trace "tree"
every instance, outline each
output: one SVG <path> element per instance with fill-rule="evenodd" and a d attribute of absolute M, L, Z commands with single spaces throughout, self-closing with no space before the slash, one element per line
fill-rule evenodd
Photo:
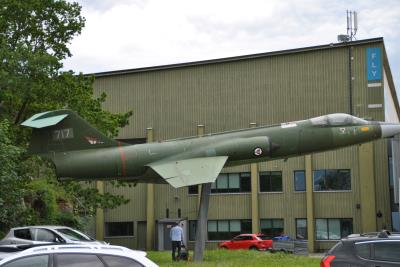
<path fill-rule="evenodd" d="M 126 202 L 121 196 L 101 195 L 93 188 L 75 183 L 62 184 L 56 180 L 54 172 L 48 163 L 36 157 L 28 157 L 25 152 L 30 137 L 30 129 L 18 126 L 20 123 L 33 114 L 44 111 L 65 108 L 73 109 L 104 133 L 110 137 L 116 137 L 119 129 L 127 124 L 132 112 L 115 114 L 102 110 L 101 106 L 107 96 L 103 94 L 96 98 L 93 95 L 93 78 L 81 74 L 76 75 L 71 71 L 62 71 L 62 60 L 72 55 L 67 47 L 72 38 L 80 33 L 86 20 L 81 16 L 81 8 L 78 3 L 74 3 L 63 0 L 34 0 L 30 1 L 10 0 L 2 0 L 0 8 L 0 95 L 1 157 L 0 168 L 2 182 L 0 192 L 12 192 L 11 196 L 0 195 L 0 205 L 10 204 L 1 214 L 0 220 L 8 225 L 21 223 L 11 213 L 10 207 L 15 204 L 26 216 L 26 222 L 33 223 L 43 219 L 50 223 L 57 220 L 58 212 L 56 203 L 62 199 L 90 210 L 100 207 L 111 208 Z M 75 212 L 79 213 L 78 207 Z"/>
<path fill-rule="evenodd" d="M 34 102 L 42 102 L 57 95 L 59 87 L 55 78 L 59 75 L 62 65 L 61 61 L 71 54 L 67 46 L 74 36 L 80 33 L 84 25 L 84 18 L 80 15 L 81 7 L 76 3 L 71 3 L 64 1 L 47 0 L 33 1 L 3 0 L 0 10 L 0 55 L 1 63 L 0 80 L 1 96 L 0 107 L 3 115 L 13 116 L 13 120 L 16 124 L 21 122 L 25 114 L 29 112 L 29 105 L 34 109 Z"/>
<path fill-rule="evenodd" d="M 19 223 L 19 219 L 23 210 L 23 201 L 22 196 L 24 192 L 24 184 L 25 182 L 19 173 L 18 163 L 20 160 L 21 154 L 23 150 L 13 145 L 10 136 L 10 125 L 8 121 L 5 120 L 0 123 L 0 194 L 0 236 L 1 234 L 1 230 L 11 225 Z"/>

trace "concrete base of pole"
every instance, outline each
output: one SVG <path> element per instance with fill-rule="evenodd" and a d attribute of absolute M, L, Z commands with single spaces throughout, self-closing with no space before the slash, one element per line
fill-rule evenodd
<path fill-rule="evenodd" d="M 194 252 L 194 261 L 202 261 L 204 255 L 205 243 L 207 235 L 207 224 L 209 204 L 209 199 L 211 191 L 211 183 L 207 183 L 202 185 L 201 190 L 201 196 L 198 215 L 196 229 L 196 238 Z"/>

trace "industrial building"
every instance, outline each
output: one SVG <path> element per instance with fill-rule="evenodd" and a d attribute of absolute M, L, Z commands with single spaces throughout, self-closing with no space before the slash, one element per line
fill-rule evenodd
<path fill-rule="evenodd" d="M 383 38 L 370 39 L 265 53 L 187 63 L 143 68 L 95 73 L 95 94 L 107 93 L 107 99 L 104 108 L 112 112 L 123 112 L 134 110 L 129 125 L 120 131 L 118 139 L 130 143 L 156 142 L 165 140 L 305 119 L 331 113 L 346 113 L 370 120 L 399 122 L 400 109 L 385 49 Z M 229 239 L 239 233 L 262 232 L 270 236 L 285 234 L 293 238 L 307 238 L 310 251 L 320 251 L 329 248 L 342 237 L 352 233 L 377 231 L 381 229 L 399 230 L 399 216 L 397 182 L 393 177 L 399 177 L 398 141 L 382 140 L 327 152 L 224 169 L 212 188 L 208 218 L 207 248 L 216 248 L 218 241 Z M 189 245 L 193 244 L 199 200 L 199 186 L 194 186 L 176 189 L 167 184 L 138 184 L 132 187 L 115 187 L 108 183 L 96 182 L 100 191 L 124 195 L 130 199 L 129 203 L 112 210 L 98 210 L 96 220 L 96 237 L 108 242 L 141 249 L 169 249 L 169 229 L 172 221 L 182 220 Z"/>

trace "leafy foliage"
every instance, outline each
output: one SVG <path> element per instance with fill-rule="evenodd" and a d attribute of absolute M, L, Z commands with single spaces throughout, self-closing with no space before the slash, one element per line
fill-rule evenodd
<path fill-rule="evenodd" d="M 102 104 L 106 99 L 106 94 L 94 97 L 93 86 L 94 78 L 80 74 L 76 75 L 71 71 L 62 71 L 62 60 L 72 55 L 67 46 L 73 37 L 79 34 L 84 26 L 85 20 L 80 14 L 81 8 L 79 4 L 64 0 L 44 0 L 36 1 L 2 0 L 0 8 L 0 236 L 9 227 L 24 224 L 36 224 L 53 223 L 74 225 L 78 228 L 81 223 L 76 215 L 83 213 L 92 216 L 97 208 L 113 208 L 128 201 L 122 197 L 106 194 L 101 195 L 92 185 L 73 182 L 61 183 L 57 181 L 53 168 L 49 163 L 37 157 L 27 157 L 26 150 L 30 135 L 30 129 L 18 126 L 21 122 L 35 113 L 62 108 L 69 108 L 76 111 L 93 125 L 110 137 L 116 137 L 119 129 L 127 124 L 132 112 L 115 114 L 102 110 Z"/>
<path fill-rule="evenodd" d="M 90 123 L 109 137 L 117 137 L 119 129 L 127 124 L 129 118 L 132 114 L 132 111 L 121 114 L 113 114 L 107 111 L 102 110 L 101 104 L 105 101 L 107 96 L 104 92 L 98 98 L 93 98 L 93 86 L 94 78 L 81 75 L 75 75 L 71 72 L 65 72 L 57 78 L 64 89 L 61 96 L 62 98 L 60 102 L 63 103 L 67 107 L 77 112 Z M 61 108 L 62 106 L 57 107 Z"/>
<path fill-rule="evenodd" d="M 36 1 L 3 0 L 0 10 L 0 65 L 0 110 L 2 115 L 13 119 L 15 123 L 21 122 L 30 105 L 38 102 L 45 103 L 57 96 L 62 88 L 57 80 L 62 65 L 61 61 L 71 54 L 67 46 L 74 36 L 80 33 L 84 25 L 84 19 L 80 15 L 81 7 L 76 3 L 71 3 L 64 1 L 47 0 Z M 39 110 L 35 109 L 33 113 Z"/>
<path fill-rule="evenodd" d="M 17 224 L 23 211 L 23 202 L 21 196 L 23 195 L 25 182 L 19 172 L 18 163 L 23 150 L 13 145 L 10 137 L 11 133 L 10 128 L 10 123 L 6 120 L 0 121 L 0 236 L 1 234 L 1 230 L 10 225 Z"/>

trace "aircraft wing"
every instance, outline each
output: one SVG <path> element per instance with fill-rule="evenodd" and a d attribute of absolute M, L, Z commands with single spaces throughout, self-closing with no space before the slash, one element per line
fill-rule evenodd
<path fill-rule="evenodd" d="M 211 183 L 215 181 L 222 169 L 225 164 L 228 157 L 226 156 L 219 156 L 217 157 L 209 157 L 195 158 L 179 160 L 165 161 L 155 162 L 147 165 L 150 167 L 170 184 L 176 188 L 180 187 L 193 185 L 207 183 Z"/>

